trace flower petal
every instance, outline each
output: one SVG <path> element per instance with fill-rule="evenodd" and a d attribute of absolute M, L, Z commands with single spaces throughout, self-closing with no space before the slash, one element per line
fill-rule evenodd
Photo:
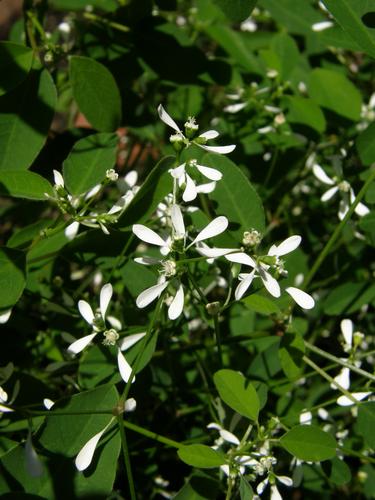
<path fill-rule="evenodd" d="M 168 315 L 169 319 L 174 320 L 178 318 L 182 312 L 183 311 L 184 301 L 184 292 L 183 287 L 180 283 L 180 285 L 173 300 L 168 309 Z"/>
<path fill-rule="evenodd" d="M 101 437 L 107 429 L 112 422 L 112 418 L 111 420 L 100 432 L 96 434 L 85 444 L 76 457 L 75 462 L 76 467 L 79 471 L 83 471 L 88 468 L 91 463 L 96 447 Z"/>
<path fill-rule="evenodd" d="M 180 208 L 177 204 L 173 204 L 171 208 L 171 219 L 173 227 L 177 236 L 180 237 L 184 237 L 185 235 L 185 227 L 183 218 L 182 213 Z"/>
<path fill-rule="evenodd" d="M 138 257 L 133 260 L 136 262 L 143 265 L 155 265 L 160 263 L 160 259 L 156 259 L 151 257 Z"/>
<path fill-rule="evenodd" d="M 240 300 L 250 286 L 254 278 L 255 273 L 254 269 L 251 273 L 247 274 L 245 278 L 239 282 L 239 283 L 235 291 L 235 298 L 236 300 Z"/>
<path fill-rule="evenodd" d="M 182 135 L 182 133 L 177 124 L 165 110 L 161 104 L 158 107 L 158 113 L 161 120 L 170 127 Z"/>
<path fill-rule="evenodd" d="M 0 313 L 0 324 L 5 324 L 9 319 L 11 315 L 12 311 L 11 307 L 10 309 L 7 310 Z"/>
<path fill-rule="evenodd" d="M 43 400 L 43 404 L 47 410 L 50 410 L 53 406 L 55 404 L 52 400 L 48 398 L 44 398 Z"/>
<path fill-rule="evenodd" d="M 107 322 L 115 329 L 118 331 L 122 329 L 122 325 L 120 320 L 119 320 L 115 317 L 111 315 L 110 315 L 106 317 Z"/>
<path fill-rule="evenodd" d="M 345 319 L 341 321 L 340 325 L 341 331 L 345 341 L 346 345 L 350 346 L 351 347 L 352 346 L 353 334 L 353 322 L 349 319 Z"/>
<path fill-rule="evenodd" d="M 216 187 L 216 183 L 214 180 L 213 182 L 201 184 L 197 186 L 196 187 L 198 193 L 202 193 L 206 194 L 210 193 L 214 191 Z"/>
<path fill-rule="evenodd" d="M 111 284 L 109 283 L 104 285 L 101 289 L 100 296 L 100 309 L 103 320 L 104 322 L 107 309 L 113 293 L 113 289 Z"/>
<path fill-rule="evenodd" d="M 236 113 L 246 107 L 247 103 L 248 102 L 239 102 L 241 103 L 237 103 L 225 106 L 223 109 L 224 112 L 232 113 Z"/>
<path fill-rule="evenodd" d="M 271 485 L 270 498 L 270 500 L 283 500 L 276 485 L 274 484 L 275 485 Z"/>
<path fill-rule="evenodd" d="M 209 130 L 199 135 L 199 137 L 201 137 L 207 140 L 213 139 L 218 137 L 219 135 L 219 133 L 215 130 Z"/>
<path fill-rule="evenodd" d="M 358 203 L 358 204 L 355 209 L 355 213 L 361 217 L 366 215 L 371 212 L 370 211 L 367 206 L 366 206 L 362 203 Z"/>
<path fill-rule="evenodd" d="M 224 440 L 225 441 L 235 445 L 239 445 L 240 443 L 239 439 L 232 433 L 226 430 L 226 429 L 223 429 L 219 430 L 220 435 Z"/>
<path fill-rule="evenodd" d="M 301 236 L 297 235 L 294 235 L 288 238 L 278 245 L 272 245 L 268 253 L 268 255 L 275 256 L 281 256 L 289 253 L 295 250 L 300 244 L 302 240 Z"/>
<path fill-rule="evenodd" d="M 216 248 L 218 247 L 211 248 L 207 246 L 203 247 L 197 246 L 196 251 L 200 254 L 209 258 L 215 258 L 223 256 L 232 252 L 236 250 L 237 249 L 223 248 Z"/>
<path fill-rule="evenodd" d="M 94 319 L 94 314 L 91 307 L 87 302 L 83 300 L 79 300 L 78 305 L 79 312 L 86 321 L 88 324 L 93 325 Z"/>
<path fill-rule="evenodd" d="M 224 216 L 219 216 L 212 221 L 202 230 L 200 232 L 190 246 L 196 243 L 216 236 L 222 233 L 227 229 L 228 225 L 228 219 Z"/>
<path fill-rule="evenodd" d="M 53 170 L 54 180 L 55 185 L 60 187 L 64 187 L 64 180 L 62 175 L 59 171 L 55 170 Z"/>
<path fill-rule="evenodd" d="M 228 255 L 225 256 L 226 259 L 232 262 L 238 263 L 250 266 L 254 268 L 257 266 L 255 261 L 248 255 L 242 252 L 237 252 L 239 253 L 232 253 Z"/>
<path fill-rule="evenodd" d="M 136 304 L 138 308 L 143 308 L 147 306 L 153 301 L 160 296 L 160 295 L 165 289 L 168 285 L 168 284 L 167 280 L 166 282 L 155 285 L 145 290 L 138 296 L 136 300 Z"/>
<path fill-rule="evenodd" d="M 311 29 L 315 32 L 319 32 L 325 30 L 334 26 L 334 23 L 331 21 L 323 21 L 315 23 L 311 26 Z"/>
<path fill-rule="evenodd" d="M 131 375 L 132 369 L 122 353 L 120 348 L 118 348 L 117 358 L 119 371 L 122 379 L 126 383 L 128 382 Z M 133 375 L 132 380 L 132 384 L 135 380 L 135 375 Z"/>
<path fill-rule="evenodd" d="M 293 287 L 287 287 L 285 290 L 294 300 L 301 308 L 306 309 L 311 309 L 315 306 L 315 302 L 312 296 L 311 296 L 305 292 L 297 288 Z"/>
<path fill-rule="evenodd" d="M 261 495 L 265 489 L 269 482 L 268 476 L 267 478 L 260 482 L 257 486 L 256 490 L 259 496 L 260 495 Z"/>
<path fill-rule="evenodd" d="M 137 404 L 135 399 L 134 398 L 130 398 L 126 400 L 124 406 L 124 412 L 126 413 L 135 411 Z"/>
<path fill-rule="evenodd" d="M 79 228 L 79 223 L 78 221 L 74 221 L 74 222 L 70 224 L 65 228 L 64 233 L 67 239 L 71 241 L 72 240 L 75 238 L 78 232 Z"/>
<path fill-rule="evenodd" d="M 140 333 L 134 334 L 126 336 L 125 338 L 120 341 L 119 346 L 122 352 L 127 350 L 134 345 L 146 335 L 146 332 L 142 332 Z"/>
<path fill-rule="evenodd" d="M 349 389 L 350 385 L 350 369 L 346 367 L 344 367 L 340 372 L 334 379 L 335 383 L 336 382 L 342 387 L 347 390 Z M 331 383 L 331 388 L 337 390 L 338 388 L 335 384 Z"/>
<path fill-rule="evenodd" d="M 186 163 L 184 163 L 179 166 L 173 169 L 170 169 L 169 172 L 173 178 L 178 179 L 179 179 L 184 176 Z"/>
<path fill-rule="evenodd" d="M 325 191 L 327 192 L 324 192 L 320 199 L 323 202 L 329 201 L 336 193 L 338 191 L 338 187 L 336 186 L 335 186 Z"/>
<path fill-rule="evenodd" d="M 271 276 L 264 268 L 260 267 L 259 266 L 258 270 L 260 278 L 261 278 L 264 285 L 268 292 L 273 296 L 277 298 L 280 297 L 281 291 L 280 292 L 280 287 L 276 279 Z"/>
<path fill-rule="evenodd" d="M 220 146 L 214 146 L 198 145 L 202 148 L 210 152 L 215 152 L 221 154 L 227 154 L 232 152 L 236 147 L 236 145 Z"/>
<path fill-rule="evenodd" d="M 277 475 L 276 478 L 277 480 L 286 486 L 291 487 L 293 486 L 293 482 L 292 478 L 291 478 L 287 476 L 281 476 Z"/>
<path fill-rule="evenodd" d="M 330 185 L 334 185 L 334 181 L 327 175 L 320 165 L 316 164 L 314 164 L 312 169 L 313 171 L 313 173 L 318 180 L 325 184 Z"/>
<path fill-rule="evenodd" d="M 197 197 L 197 189 L 195 184 L 191 177 L 187 174 L 186 175 L 186 186 L 182 197 L 185 202 L 189 202 L 193 200 Z"/>
<path fill-rule="evenodd" d="M 337 404 L 340 406 L 350 406 L 356 403 L 353 402 L 353 401 L 346 396 L 340 396 L 337 400 Z M 358 402 L 364 399 L 372 394 L 371 392 L 356 392 L 358 393 L 353 393 L 351 394 L 353 398 L 357 400 Z"/>
<path fill-rule="evenodd" d="M 132 225 L 132 230 L 135 235 L 144 242 L 163 247 L 164 246 L 166 245 L 166 241 L 165 241 L 155 232 L 147 227 L 143 225 L 137 224 Z"/>
<path fill-rule="evenodd" d="M 209 179 L 213 181 L 217 181 L 221 180 L 222 176 L 222 174 L 219 170 L 212 168 L 200 165 L 197 164 L 196 167 L 200 173 Z"/>
<path fill-rule="evenodd" d="M 95 333 L 85 336 L 72 343 L 67 349 L 69 353 L 73 354 L 77 354 L 82 351 L 85 347 L 87 347 L 98 333 L 99 332 L 95 332 Z"/>
<path fill-rule="evenodd" d="M 127 185 L 131 188 L 134 187 L 137 182 L 138 178 L 138 174 L 137 171 L 133 170 L 131 170 L 124 176 L 124 180 Z"/>

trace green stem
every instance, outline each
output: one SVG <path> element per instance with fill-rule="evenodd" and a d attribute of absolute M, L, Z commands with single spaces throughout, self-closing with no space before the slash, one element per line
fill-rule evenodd
<path fill-rule="evenodd" d="M 305 289 L 311 281 L 314 276 L 319 269 L 322 263 L 327 256 L 330 252 L 334 244 L 338 238 L 345 225 L 352 215 L 355 209 L 362 199 L 368 189 L 375 178 L 375 167 L 372 172 L 367 179 L 360 190 L 345 216 L 335 229 L 327 243 L 317 258 L 308 274 L 305 279 L 302 288 Z"/>
<path fill-rule="evenodd" d="M 337 387 L 337 389 L 341 392 L 353 402 L 354 404 L 358 404 L 358 400 L 356 400 L 352 394 L 343 387 L 330 376 L 323 370 L 311 360 L 306 356 L 303 356 L 303 361 L 316 371 L 318 373 L 329 382 Z"/>
<path fill-rule="evenodd" d="M 208 302 L 207 298 L 206 297 L 203 293 L 189 269 L 188 270 L 188 276 L 193 286 L 193 287 L 197 292 L 201 298 L 204 303 L 207 304 Z"/>
<path fill-rule="evenodd" d="M 228 487 L 226 495 L 226 499 L 224 500 L 231 500 L 232 496 L 232 491 L 234 482 L 233 482 L 232 478 L 229 477 L 228 480 Z"/>
<path fill-rule="evenodd" d="M 313 345 L 306 341 L 305 342 L 305 346 L 310 350 L 323 357 L 340 365 L 348 368 L 352 371 L 356 373 L 373 381 L 375 381 L 375 376 L 359 368 L 352 364 L 333 355 L 328 353 L 321 349 Z"/>
<path fill-rule="evenodd" d="M 183 444 L 163 436 L 125 420 L 122 420 L 122 423 L 126 428 L 153 440 L 174 448 L 180 448 Z"/>
<path fill-rule="evenodd" d="M 83 17 L 91 21 L 97 22 L 110 27 L 119 31 L 127 33 L 131 30 L 128 26 L 115 22 L 114 22 L 90 12 L 84 12 Z"/>
<path fill-rule="evenodd" d="M 213 317 L 214 323 L 214 327 L 216 343 L 217 346 L 219 359 L 220 367 L 223 367 L 223 361 L 221 344 L 221 340 L 219 322 L 219 316 L 220 315 L 216 314 Z"/>
<path fill-rule="evenodd" d="M 131 500 L 136 500 L 136 496 L 133 477 L 132 472 L 130 458 L 127 443 L 125 431 L 123 423 L 123 418 L 121 414 L 117 418 L 118 425 L 120 433 L 122 449 L 129 486 Z"/>

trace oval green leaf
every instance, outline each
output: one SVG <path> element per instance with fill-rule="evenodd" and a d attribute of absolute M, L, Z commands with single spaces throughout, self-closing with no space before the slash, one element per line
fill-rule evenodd
<path fill-rule="evenodd" d="M 0 194 L 2 195 L 20 198 L 25 198 L 33 200 L 47 200 L 46 194 L 52 195 L 53 192 L 51 184 L 43 177 L 33 172 L 26 171 L 0 170 Z"/>
<path fill-rule="evenodd" d="M 336 442 L 333 436 L 323 431 L 319 427 L 312 425 L 301 425 L 294 427 L 283 436 L 280 438 L 280 443 L 287 451 L 298 459 L 308 461 L 317 462 L 333 458 L 336 454 Z"/>
<path fill-rule="evenodd" d="M 26 284 L 26 263 L 25 254 L 21 251 L 9 248 L 3 247 L 0 250 L 0 309 L 8 309 L 14 305 L 18 301 L 21 296 Z"/>
<path fill-rule="evenodd" d="M 187 464 L 194 467 L 203 468 L 210 468 L 219 467 L 225 463 L 225 457 L 221 454 L 214 450 L 208 446 L 200 444 L 193 444 L 180 447 L 177 452 L 180 459 Z"/>
<path fill-rule="evenodd" d="M 111 73 L 105 66 L 91 58 L 82 56 L 72 56 L 70 59 L 70 78 L 74 97 L 80 110 L 94 128 L 100 131 L 107 132 L 115 131 L 119 126 L 121 119 L 121 110 L 122 106 L 120 93 L 114 77 Z"/>
<path fill-rule="evenodd" d="M 252 384 L 248 382 L 242 374 L 236 371 L 227 369 L 218 370 L 214 375 L 214 382 L 221 399 L 231 408 L 243 416 L 257 421 L 260 407 L 259 397 L 255 389 Z"/>
<path fill-rule="evenodd" d="M 56 89 L 50 74 L 45 70 L 40 71 L 32 70 L 26 80 L 13 90 L 0 98 L 0 152 L 0 169 L 25 169 L 29 168 L 44 144 L 53 117 L 57 99 Z"/>
<path fill-rule="evenodd" d="M 86 192 L 93 187 L 101 182 L 105 177 L 106 171 L 114 166 L 116 161 L 117 145 L 117 138 L 116 134 L 110 133 L 101 133 L 91 135 L 76 142 L 72 150 L 66 159 L 63 164 L 63 175 L 66 187 L 74 195 L 78 195 Z"/>
<path fill-rule="evenodd" d="M 362 17 L 367 13 L 375 10 L 372 2 L 360 0 L 323 0 L 323 2 L 334 17 L 348 35 L 359 45 L 361 49 L 374 58 L 375 58 L 375 37 L 374 30 L 366 26 L 362 21 Z"/>
<path fill-rule="evenodd" d="M 362 101 L 361 94 L 353 84 L 342 74 L 331 70 L 320 68 L 316 68 L 311 72 L 308 84 L 309 95 L 321 106 L 330 110 L 342 116 L 351 120 L 356 121 L 360 119 Z"/>
<path fill-rule="evenodd" d="M 215 154 L 208 154 L 203 157 L 202 164 L 219 170 L 223 175 L 222 181 L 218 182 L 214 191 L 209 194 L 210 199 L 217 203 L 216 212 L 219 215 L 224 215 L 229 219 L 230 223 L 228 231 L 238 242 L 242 241 L 244 231 L 255 229 L 263 234 L 265 227 L 264 211 L 260 198 L 248 179 L 236 165 L 226 157 Z"/>
<path fill-rule="evenodd" d="M 224 13 L 230 21 L 235 22 L 240 22 L 244 20 L 249 17 L 257 2 L 257 0 L 214 0 L 214 2 Z"/>
<path fill-rule="evenodd" d="M 17 86 L 25 80 L 31 68 L 33 57 L 33 51 L 24 45 L 6 41 L 7 42 L 0 42 L 0 96 L 8 92 Z"/>

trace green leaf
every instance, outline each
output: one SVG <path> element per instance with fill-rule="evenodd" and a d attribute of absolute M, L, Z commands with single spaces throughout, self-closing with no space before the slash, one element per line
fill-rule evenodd
<path fill-rule="evenodd" d="M 215 4 L 219 6 L 220 8 L 229 19 L 230 21 L 235 22 L 240 22 L 244 20 L 249 17 L 257 2 L 257 0 L 213 0 Z"/>
<path fill-rule="evenodd" d="M 252 500 L 254 493 L 252 488 L 248 481 L 241 475 L 240 478 L 240 496 L 241 500 Z"/>
<path fill-rule="evenodd" d="M 326 121 L 323 113 L 321 109 L 314 100 L 298 96 L 287 96 L 287 103 L 289 108 L 288 119 L 289 123 L 297 123 L 309 126 L 320 133 L 324 132 L 326 128 Z"/>
<path fill-rule="evenodd" d="M 40 234 L 41 231 L 50 225 L 51 225 L 52 221 L 47 219 L 43 219 L 35 222 L 24 227 L 13 233 L 7 242 L 7 246 L 11 248 L 18 248 L 28 246 L 35 237 Z"/>
<path fill-rule="evenodd" d="M 201 471 L 197 471 L 197 473 L 193 475 L 177 493 L 173 498 L 175 500 L 217 500 L 218 494 L 219 496 L 220 483 L 207 475 Z"/>
<path fill-rule="evenodd" d="M 117 135 L 112 133 L 97 133 L 84 138 L 76 142 L 72 150 L 66 159 L 63 164 L 63 175 L 66 187 L 74 195 L 79 195 L 86 192 L 98 184 L 102 182 L 106 175 L 106 171 L 114 166 L 116 161 L 117 147 Z"/>
<path fill-rule="evenodd" d="M 373 449 L 375 449 L 375 436 L 374 432 L 375 424 L 375 402 L 367 402 L 360 405 L 359 404 L 357 425 L 356 428 L 358 432 L 364 439 L 367 445 Z"/>
<path fill-rule="evenodd" d="M 134 198 L 122 215 L 118 222 L 118 226 L 122 228 L 128 227 L 137 222 L 144 222 L 153 213 L 157 206 L 173 189 L 173 183 L 172 178 L 168 171 L 174 166 L 175 158 L 170 156 L 162 159 L 149 174 Z"/>
<path fill-rule="evenodd" d="M 327 461 L 322 464 L 322 467 L 325 473 L 334 484 L 339 486 L 343 485 L 347 483 L 351 480 L 351 472 L 349 466 L 342 460 L 335 456 L 332 460 Z"/>
<path fill-rule="evenodd" d="M 302 359 L 305 352 L 305 347 L 303 339 L 300 334 L 290 333 L 286 333 L 281 339 L 279 351 L 279 357 L 282 368 L 285 374 L 289 380 L 293 381 L 299 378 L 303 370 L 304 364 Z"/>
<path fill-rule="evenodd" d="M 258 313 L 268 316 L 272 314 L 280 314 L 280 308 L 276 304 L 276 303 L 267 297 L 254 293 L 241 300 L 249 309 L 250 309 Z"/>
<path fill-rule="evenodd" d="M 194 444 L 190 445 L 183 446 L 177 450 L 178 455 L 181 460 L 187 464 L 194 467 L 203 468 L 210 468 L 219 467 L 225 463 L 225 457 L 221 454 L 214 450 L 208 446 L 200 444 Z"/>
<path fill-rule="evenodd" d="M 221 399 L 231 408 L 243 416 L 256 421 L 258 417 L 260 405 L 259 398 L 253 385 L 247 381 L 243 375 L 237 371 L 226 369 L 218 370 L 214 375 L 214 382 Z"/>
<path fill-rule="evenodd" d="M 297 45 L 293 38 L 285 33 L 280 33 L 273 37 L 271 44 L 271 47 L 273 51 L 277 56 L 280 62 L 280 75 L 283 80 L 285 80 L 290 77 L 291 74 L 298 64 L 300 55 Z"/>
<path fill-rule="evenodd" d="M 250 72 L 262 74 L 262 70 L 258 61 L 246 44 L 246 38 L 244 33 L 236 32 L 227 26 L 220 24 L 215 25 L 209 25 L 205 26 L 205 32 L 219 44 L 228 54 L 234 61 L 245 69 Z"/>
<path fill-rule="evenodd" d="M 0 169 L 25 169 L 29 168 L 44 144 L 54 113 L 57 98 L 56 89 L 49 73 L 45 70 L 40 71 L 32 70 L 26 80 L 13 90 L 0 98 L 0 152 Z"/>
<path fill-rule="evenodd" d="M 24 45 L 6 41 L 7 42 L 0 42 L 0 96 L 8 92 L 17 86 L 25 80 L 31 68 L 33 57 L 33 51 Z"/>
<path fill-rule="evenodd" d="M 92 126 L 100 131 L 107 132 L 115 131 L 118 127 L 121 121 L 121 112 L 122 106 L 120 93 L 115 80 L 111 73 L 105 66 L 91 58 L 82 56 L 70 56 L 70 78 L 74 97 L 80 110 L 85 116 Z"/>
<path fill-rule="evenodd" d="M 21 296 L 26 284 L 26 267 L 25 254 L 21 251 L 4 247 L 0 247 L 0 309 L 7 309 L 13 306 L 18 301 Z"/>
<path fill-rule="evenodd" d="M 364 165 L 370 165 L 375 162 L 375 123 L 371 123 L 356 139 L 356 146 L 361 160 Z"/>
<path fill-rule="evenodd" d="M 351 120 L 356 121 L 360 119 L 362 101 L 361 94 L 353 84 L 342 74 L 331 70 L 320 68 L 316 68 L 311 72 L 308 84 L 309 95 L 320 105 L 342 116 Z"/>
<path fill-rule="evenodd" d="M 344 30 L 361 48 L 361 49 L 374 58 L 375 58 L 375 35 L 373 29 L 366 26 L 363 19 L 366 14 L 375 10 L 374 5 L 367 1 L 359 0 L 323 0 L 323 2 L 334 17 Z"/>
<path fill-rule="evenodd" d="M 310 461 L 314 462 L 326 460 L 333 458 L 336 454 L 336 442 L 333 436 L 322 430 L 318 427 L 313 425 L 300 425 L 293 428 L 280 438 L 280 444 L 290 453 L 297 458 L 304 461 Z"/>
<path fill-rule="evenodd" d="M 0 170 L 0 194 L 20 198 L 25 198 L 35 200 L 47 200 L 46 193 L 52 196 L 53 192 L 51 184 L 43 177 L 33 172 L 8 170 Z"/>
<path fill-rule="evenodd" d="M 340 285 L 331 291 L 325 299 L 323 305 L 325 314 L 332 315 L 330 316 L 340 315 L 344 313 L 349 314 L 359 309 L 364 305 L 372 301 L 375 297 L 375 284 L 368 284 L 365 282 L 360 283 L 352 282 L 348 282 Z M 368 220 L 371 224 L 372 219 Z"/>
<path fill-rule="evenodd" d="M 243 237 L 243 232 L 255 229 L 262 233 L 264 232 L 265 228 L 264 212 L 261 200 L 250 182 L 237 166 L 228 158 L 214 154 L 208 154 L 203 157 L 202 164 L 219 170 L 223 175 L 222 181 L 218 182 L 214 191 L 209 194 L 209 198 L 213 201 L 217 202 L 216 213 L 219 215 L 224 215 L 229 219 L 230 223 L 228 230 L 229 234 L 239 242 L 241 242 Z"/>
<path fill-rule="evenodd" d="M 74 458 L 87 441 L 106 426 L 113 417 L 112 415 L 88 414 L 80 415 L 48 416 L 39 441 L 42 446 L 51 453 L 68 457 L 71 463 L 70 472 L 74 477 L 76 497 L 92 494 L 101 495 L 108 495 L 112 490 L 117 468 L 117 459 L 120 448 L 120 437 L 113 427 L 108 429 L 101 439 L 96 449 L 92 465 L 83 473 L 74 472 Z M 119 396 L 114 386 L 110 385 L 104 385 L 59 401 L 55 404 L 51 412 L 80 412 L 100 409 L 111 410 L 118 402 Z"/>
<path fill-rule="evenodd" d="M 286 0 L 262 0 L 262 6 L 270 12 L 273 19 L 274 19 L 284 27 L 286 27 L 289 32 L 295 34 L 312 34 L 311 26 L 315 23 L 326 19 L 306 1 Z"/>

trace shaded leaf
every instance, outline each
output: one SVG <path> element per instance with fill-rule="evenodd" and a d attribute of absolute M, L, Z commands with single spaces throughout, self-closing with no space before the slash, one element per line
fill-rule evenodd
<path fill-rule="evenodd" d="M 0 170 L 0 195 L 6 195 L 18 198 L 25 198 L 35 200 L 47 200 L 46 193 L 50 195 L 53 193 L 51 184 L 43 177 L 33 172 L 25 171 L 19 171 L 3 169 L 4 170 Z"/>
<path fill-rule="evenodd" d="M 214 450 L 208 446 L 200 444 L 193 444 L 180 447 L 177 452 L 180 459 L 184 462 L 194 467 L 203 468 L 208 468 L 219 467 L 225 463 L 225 457 L 220 453 Z"/>
<path fill-rule="evenodd" d="M 333 436 L 322 430 L 318 427 L 313 425 L 300 425 L 293 428 L 280 438 L 280 444 L 290 453 L 298 459 L 306 461 L 310 461 L 314 462 L 326 460 L 332 458 L 336 455 L 336 442 Z"/>

